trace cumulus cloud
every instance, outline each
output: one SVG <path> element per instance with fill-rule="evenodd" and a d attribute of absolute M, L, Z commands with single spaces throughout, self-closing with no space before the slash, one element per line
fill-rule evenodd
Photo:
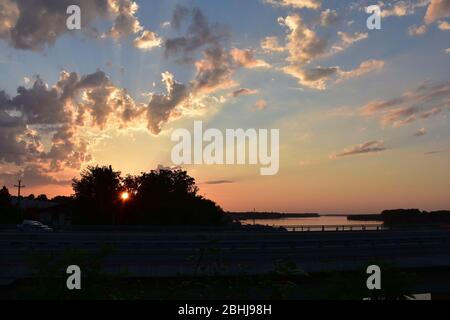
<path fill-rule="evenodd" d="M 289 7 L 301 9 L 304 8 L 316 10 L 320 8 L 323 1 L 319 0 L 265 0 L 265 2 L 272 5 L 279 6 Z"/>
<path fill-rule="evenodd" d="M 26 181 L 26 186 L 29 187 L 43 186 L 56 185 L 65 186 L 70 185 L 71 181 L 69 180 L 59 180 L 53 177 L 45 168 L 38 165 L 28 165 L 22 170 L 13 171 L 9 172 L 4 172 L 0 173 L 0 180 L 3 185 L 12 185 L 16 184 L 19 178 Z"/>
<path fill-rule="evenodd" d="M 271 66 L 266 62 L 262 60 L 256 59 L 254 57 L 252 50 L 247 49 L 243 49 L 233 48 L 230 52 L 232 58 L 237 65 L 238 67 L 251 68 L 267 68 Z"/>
<path fill-rule="evenodd" d="M 356 32 L 352 34 L 347 33 L 343 32 L 338 32 L 338 34 L 342 41 L 343 46 L 346 47 L 351 45 L 354 43 L 368 38 L 368 33 L 364 33 Z"/>
<path fill-rule="evenodd" d="M 106 74 L 103 71 L 99 70 L 94 73 L 80 77 L 77 73 L 61 72 L 60 79 L 56 87 L 60 90 L 62 98 L 78 102 L 76 112 L 80 124 L 83 124 L 85 119 L 91 120 L 93 124 L 103 128 L 107 124 L 108 120 L 115 120 L 121 122 L 127 122 L 139 115 L 141 111 L 139 107 L 125 90 L 114 85 Z"/>
<path fill-rule="evenodd" d="M 125 90 L 114 85 L 105 73 L 100 70 L 87 75 L 80 75 L 74 72 L 61 71 L 57 82 L 52 86 L 48 85 L 41 77 L 36 76 L 29 88 L 18 87 L 16 95 L 10 97 L 4 92 L 0 90 L 0 162 L 3 172 L 0 179 L 4 181 L 11 181 L 16 180 L 19 174 L 26 180 L 28 186 L 39 185 L 67 185 L 68 181 L 54 178 L 64 171 L 78 170 L 92 159 L 88 149 L 89 145 L 96 142 L 95 137 L 88 139 L 88 132 L 101 131 L 107 127 L 117 129 L 135 120 L 145 111 L 144 107 L 139 105 L 129 96 Z M 22 172 L 16 168 L 22 168 Z"/>
<path fill-rule="evenodd" d="M 305 64 L 310 62 L 315 59 L 319 58 L 326 55 L 328 47 L 328 41 L 324 38 L 319 37 L 314 30 L 308 27 L 303 21 L 302 17 L 298 14 L 293 14 L 283 18 L 279 18 L 278 22 L 282 25 L 288 28 L 289 32 L 286 39 L 287 41 L 286 48 L 289 53 L 288 61 L 297 64 Z"/>
<path fill-rule="evenodd" d="M 362 62 L 357 68 L 347 71 L 343 70 L 339 67 L 324 67 L 302 68 L 294 66 L 288 66 L 283 69 L 284 72 L 298 79 L 299 85 L 318 90 L 325 90 L 327 87 L 330 81 L 334 80 L 339 83 L 349 79 L 362 76 L 369 73 L 378 71 L 384 68 L 384 61 L 378 60 L 368 60 Z"/>
<path fill-rule="evenodd" d="M 19 165 L 28 160 L 32 159 L 34 155 L 39 154 L 38 147 L 39 143 L 36 144 L 32 138 L 32 132 L 26 127 L 26 123 L 21 118 L 12 116 L 3 110 L 0 110 L 0 161 L 17 164 Z"/>
<path fill-rule="evenodd" d="M 278 38 L 275 36 L 268 36 L 263 39 L 260 44 L 261 48 L 266 52 L 282 52 L 286 50 L 286 48 L 280 45 L 279 42 Z"/>
<path fill-rule="evenodd" d="M 123 37 L 127 37 L 131 35 L 136 34 L 143 30 L 143 28 L 140 23 L 136 15 L 139 7 L 136 2 L 130 1 L 122 1 L 117 2 L 111 6 L 111 10 L 115 16 L 112 27 L 110 29 L 106 34 L 107 35 L 114 39 L 118 39 Z"/>
<path fill-rule="evenodd" d="M 411 91 L 407 91 L 400 96 L 387 100 L 377 100 L 369 102 L 360 109 L 360 114 L 366 117 L 379 116 L 382 126 L 388 126 L 399 127 L 416 121 L 422 119 L 427 119 L 435 116 L 439 114 L 450 107 L 450 83 L 425 83 Z"/>
<path fill-rule="evenodd" d="M 101 130 L 110 122 L 116 127 L 133 120 L 141 114 L 144 109 L 136 104 L 124 89 L 116 87 L 102 70 L 83 76 L 73 72 L 62 71 L 57 83 L 51 87 L 38 76 L 30 88 L 19 87 L 14 97 L 7 96 L 4 92 L 0 92 L 0 161 L 21 165 L 25 165 L 38 163 L 44 166 L 49 170 L 57 171 L 66 168 L 79 169 L 82 164 L 91 159 L 87 149 L 89 145 L 80 133 L 82 126 L 89 126 L 93 129 L 97 128 Z"/>
<path fill-rule="evenodd" d="M 174 11 L 171 22 L 171 26 L 178 30 L 186 20 L 190 20 L 186 30 L 186 34 L 182 36 L 173 38 L 166 39 L 164 43 L 165 51 L 166 56 L 179 56 L 181 61 L 192 61 L 192 54 L 197 50 L 203 47 L 216 47 L 220 46 L 221 41 L 228 38 L 229 34 L 228 29 L 224 26 L 217 23 L 210 23 L 207 18 L 199 8 L 188 8 L 183 6 L 177 5 Z"/>
<path fill-rule="evenodd" d="M 153 48 L 158 47 L 162 44 L 162 39 L 157 36 L 154 32 L 149 31 L 145 30 L 147 31 L 142 32 L 142 34 L 133 41 L 133 43 L 134 47 L 148 50 Z"/>
<path fill-rule="evenodd" d="M 337 13 L 336 10 L 329 9 L 325 9 L 327 10 L 322 11 L 320 15 L 320 24 L 325 27 L 328 27 L 334 25 L 338 22 L 339 18 Z"/>
<path fill-rule="evenodd" d="M 450 30 L 450 23 L 446 21 L 440 21 L 438 25 L 438 28 L 443 31 L 445 31 Z"/>
<path fill-rule="evenodd" d="M 450 17 L 450 1 L 448 0 L 431 0 L 431 2 L 428 7 L 424 19 L 426 23 L 432 23 L 442 18 Z"/>
<path fill-rule="evenodd" d="M 81 31 L 90 36 L 110 37 L 116 40 L 120 38 L 135 35 L 140 37 L 145 30 L 136 16 L 139 7 L 133 0 L 69 0 L 47 1 L 13 0 L 1 0 L 0 5 L 0 38 L 6 41 L 12 46 L 17 49 L 38 51 L 54 44 L 58 38 L 70 32 L 66 26 L 67 15 L 66 10 L 71 5 L 78 5 L 81 9 L 82 15 L 81 24 Z M 102 33 L 95 28 L 94 24 L 96 20 L 108 21 L 113 24 L 108 30 Z"/>
<path fill-rule="evenodd" d="M 408 34 L 411 36 L 420 36 L 425 35 L 428 29 L 426 25 L 413 25 L 408 28 Z"/>
<path fill-rule="evenodd" d="M 328 43 L 327 39 L 319 37 L 315 31 L 307 26 L 299 14 L 291 14 L 284 18 L 280 17 L 278 20 L 279 24 L 287 28 L 287 32 L 285 49 L 289 53 L 285 61 L 289 64 L 280 69 L 285 73 L 297 79 L 300 85 L 313 89 L 324 90 L 326 87 L 326 81 L 339 70 L 337 67 L 305 67 L 314 60 L 325 56 L 328 52 Z"/>
<path fill-rule="evenodd" d="M 12 27 L 16 25 L 18 18 L 19 20 L 20 13 L 18 5 L 12 0 L 3 0 L 0 4 L 0 38 L 5 39 L 9 38 Z"/>
<path fill-rule="evenodd" d="M 253 68 L 261 65 L 260 61 L 253 59 L 252 55 L 248 56 L 246 51 L 236 49 L 233 54 L 225 50 L 220 46 L 215 46 L 204 50 L 202 59 L 195 61 L 194 65 L 196 70 L 195 75 L 193 80 L 186 84 L 182 84 L 175 81 L 174 77 L 171 73 L 167 72 L 163 74 L 163 81 L 166 86 L 166 94 L 153 94 L 149 104 L 147 113 L 149 122 L 149 128 L 154 134 L 158 134 L 165 123 L 180 116 L 180 108 L 187 110 L 192 105 L 192 101 L 200 99 L 205 96 L 219 90 L 230 89 L 238 84 L 232 78 L 233 73 L 238 69 L 242 67 Z M 250 91 L 242 91 L 235 94 L 241 94 L 250 93 Z"/>
<path fill-rule="evenodd" d="M 382 152 L 386 150 L 385 146 L 384 145 L 384 141 L 380 140 L 376 140 L 374 141 L 370 141 L 365 143 L 350 147 L 344 149 L 344 151 L 336 154 L 331 155 L 330 158 L 334 159 L 335 158 L 357 155 Z"/>
<path fill-rule="evenodd" d="M 340 43 L 337 44 L 333 46 L 333 52 L 338 52 L 342 51 L 346 49 L 355 43 L 364 40 L 368 38 L 368 33 L 357 32 L 353 33 L 353 34 L 340 31 L 339 30 L 338 35 L 340 39 Z"/>
<path fill-rule="evenodd" d="M 148 124 L 149 129 L 153 134 L 158 134 L 161 130 L 161 126 L 168 121 L 171 116 L 175 112 L 175 108 L 180 104 L 186 101 L 189 96 L 189 89 L 184 85 L 175 81 L 173 74 L 166 72 L 162 74 L 163 83 L 166 85 L 166 94 L 153 94 L 147 110 Z"/>
<path fill-rule="evenodd" d="M 216 23 L 210 23 L 201 10 L 197 8 L 189 8 L 182 6 L 177 6 L 174 11 L 170 25 L 176 30 L 180 30 L 186 25 L 185 35 L 178 37 L 167 39 L 164 44 L 166 57 L 176 56 L 179 62 L 188 63 L 193 63 L 195 70 L 195 74 L 192 80 L 184 84 L 174 81 L 174 75 L 169 72 L 163 73 L 163 82 L 166 87 L 166 93 L 151 95 L 151 100 L 147 107 L 148 126 L 152 133 L 156 134 L 160 133 L 164 124 L 181 116 L 185 113 L 196 113 L 198 106 L 203 105 L 201 101 L 216 91 L 230 89 L 238 85 L 232 78 L 235 71 L 241 68 L 254 68 L 269 67 L 270 65 L 262 60 L 255 58 L 252 49 L 245 49 L 233 48 L 229 51 L 225 49 L 223 42 L 229 38 L 227 28 Z M 198 50 L 203 50 L 202 59 L 194 60 Z M 243 90 L 244 91 L 236 91 L 236 96 L 240 94 L 248 94 L 252 92 Z"/>
<path fill-rule="evenodd" d="M 204 51 L 202 59 L 195 62 L 196 71 L 196 75 L 192 85 L 192 91 L 197 94 L 204 94 L 213 92 L 220 89 L 225 89 L 233 87 L 236 83 L 230 78 L 236 68 L 232 63 L 230 54 L 221 47 L 213 47 L 215 48 L 208 49 Z"/>
<path fill-rule="evenodd" d="M 349 71 L 345 71 L 341 70 L 340 69 L 339 74 L 340 80 L 339 78 L 338 82 L 352 78 L 359 77 L 369 73 L 378 71 L 383 69 L 385 65 L 385 62 L 381 60 L 366 60 L 368 61 L 363 61 L 357 68 Z"/>
<path fill-rule="evenodd" d="M 292 14 L 284 18 L 278 18 L 279 23 L 287 28 L 286 44 L 283 49 L 289 53 L 286 59 L 287 65 L 281 68 L 283 72 L 297 79 L 300 86 L 318 90 L 325 90 L 329 82 L 333 80 L 340 82 L 350 78 L 357 77 L 370 72 L 379 70 L 384 67 L 384 62 L 373 60 L 363 61 L 358 68 L 354 70 L 344 71 L 338 66 L 322 67 L 324 66 L 310 66 L 318 59 L 328 57 L 333 54 L 344 50 L 353 44 L 368 38 L 368 33 L 356 32 L 354 33 L 338 32 L 339 42 L 330 48 L 329 42 L 328 38 L 319 36 L 313 28 L 306 25 L 299 14 Z M 328 26 L 337 15 L 333 10 L 326 10 L 322 12 L 321 18 L 323 26 Z M 261 47 L 270 50 L 271 47 L 275 47 L 279 43 L 273 40 L 262 43 Z"/>
<path fill-rule="evenodd" d="M 383 18 L 392 17 L 403 17 L 415 14 L 418 8 L 422 8 L 426 6 L 430 3 L 430 0 L 417 0 L 409 1 L 399 0 L 401 1 L 396 1 L 392 3 L 386 2 L 379 2 L 378 4 L 381 6 L 382 10 L 381 14 Z"/>
<path fill-rule="evenodd" d="M 305 69 L 292 65 L 284 68 L 283 71 L 297 79 L 299 83 L 299 85 L 314 89 L 321 90 L 325 90 L 327 86 L 327 81 L 340 70 L 338 67 L 327 67 L 325 68 L 321 67 L 317 67 Z"/>

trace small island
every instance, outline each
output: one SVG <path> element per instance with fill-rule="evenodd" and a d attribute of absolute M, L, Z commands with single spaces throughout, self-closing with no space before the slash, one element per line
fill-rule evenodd
<path fill-rule="evenodd" d="M 357 221 L 382 221 L 387 226 L 433 226 L 446 224 L 450 224 L 450 211 L 448 210 L 432 211 L 430 212 L 417 209 L 395 209 L 391 210 L 385 210 L 379 214 L 355 215 L 351 215 L 347 217 L 348 220 Z"/>

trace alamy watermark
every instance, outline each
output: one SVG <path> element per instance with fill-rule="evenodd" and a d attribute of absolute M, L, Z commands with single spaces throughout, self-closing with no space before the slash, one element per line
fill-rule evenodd
<path fill-rule="evenodd" d="M 71 5 L 67 7 L 66 12 L 68 16 L 66 20 L 66 26 L 68 30 L 81 30 L 81 8 L 77 5 Z M 375 30 L 373 29 L 380 30 L 381 28 L 381 13 L 382 11 L 379 5 L 370 5 L 365 8 L 366 13 L 370 15 L 366 21 L 366 25 L 369 30 Z"/>
<path fill-rule="evenodd" d="M 366 8 L 366 12 L 367 14 L 371 14 L 368 18 L 366 22 L 366 25 L 369 30 L 375 30 L 373 29 L 380 30 L 381 28 L 381 9 L 379 5 L 372 5 L 367 7 Z"/>
<path fill-rule="evenodd" d="M 69 290 L 81 290 L 81 268 L 77 265 L 71 265 L 67 267 L 66 272 L 69 276 L 66 281 L 66 285 Z"/>
<path fill-rule="evenodd" d="M 174 142 L 178 142 L 173 148 L 171 154 L 171 160 L 176 165 L 189 165 L 193 164 L 198 165 L 261 165 L 260 174 L 265 176 L 276 175 L 279 170 L 279 129 L 226 129 L 224 133 L 217 129 L 208 129 L 204 131 L 202 121 L 195 121 L 194 124 L 193 136 L 189 130 L 182 128 L 177 129 L 172 132 L 171 139 Z"/>
<path fill-rule="evenodd" d="M 70 5 L 69 7 L 68 5 L 66 12 L 69 16 L 66 20 L 66 26 L 68 30 L 80 30 L 81 28 L 81 8 L 77 5 Z"/>
<path fill-rule="evenodd" d="M 370 275 L 366 281 L 366 285 L 369 290 L 381 290 L 381 268 L 377 265 L 371 265 L 367 267 L 366 273 Z"/>

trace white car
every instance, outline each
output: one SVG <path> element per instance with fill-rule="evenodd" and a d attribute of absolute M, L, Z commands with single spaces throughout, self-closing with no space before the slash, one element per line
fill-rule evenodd
<path fill-rule="evenodd" d="M 43 232 L 52 232 L 53 230 L 52 228 L 37 221 L 29 220 L 24 220 L 22 224 L 18 225 L 17 226 L 18 229 L 24 231 Z"/>

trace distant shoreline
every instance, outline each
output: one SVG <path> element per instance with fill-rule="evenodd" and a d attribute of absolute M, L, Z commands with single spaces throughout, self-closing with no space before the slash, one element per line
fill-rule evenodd
<path fill-rule="evenodd" d="M 289 213 L 269 212 L 228 212 L 225 214 L 229 217 L 240 220 L 257 219 L 261 220 L 262 219 L 275 219 L 296 218 L 309 218 L 320 217 L 320 214 L 316 213 Z"/>
<path fill-rule="evenodd" d="M 418 209 L 395 209 L 393 210 L 385 210 L 380 214 L 368 214 L 356 215 L 348 216 L 347 219 L 351 221 L 382 221 L 386 225 L 392 226 L 415 225 L 430 225 L 443 224 L 450 225 L 450 211 L 448 210 L 433 211 L 429 212 L 425 211 L 421 211 Z"/>
<path fill-rule="evenodd" d="M 415 225 L 448 224 L 450 227 L 450 211 L 448 210 L 435 211 L 429 212 L 416 209 L 397 209 L 393 210 L 385 210 L 381 213 L 377 214 L 329 214 L 307 213 L 291 213 L 269 212 L 228 212 L 227 215 L 236 220 L 277 220 L 293 218 L 308 218 L 331 217 L 345 217 L 348 221 L 375 222 L 381 222 L 387 225 Z"/>

